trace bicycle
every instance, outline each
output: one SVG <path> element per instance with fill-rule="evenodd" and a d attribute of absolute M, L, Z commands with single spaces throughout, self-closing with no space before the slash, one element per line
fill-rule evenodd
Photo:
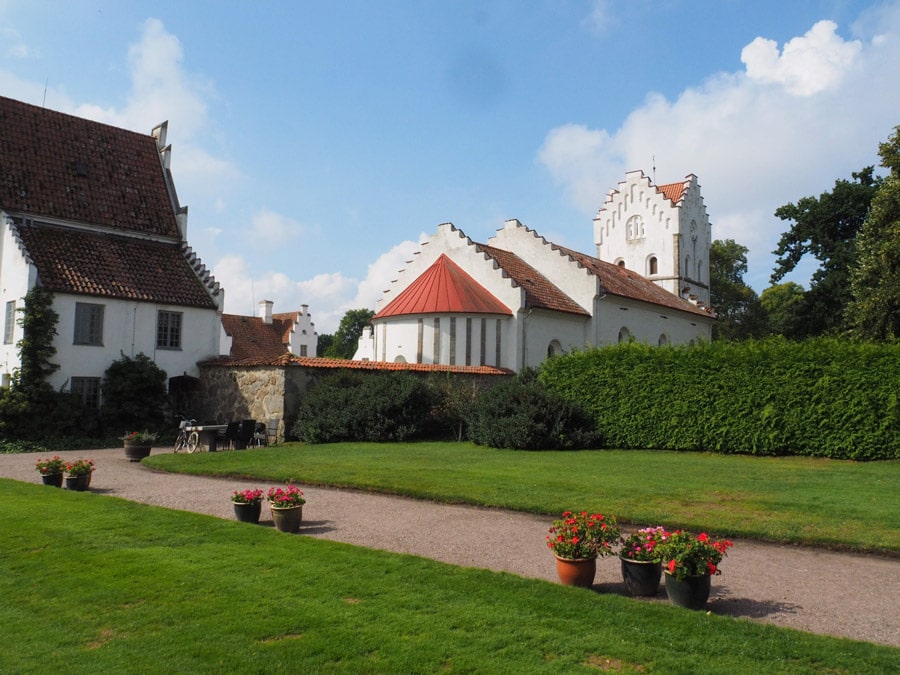
<path fill-rule="evenodd" d="M 183 419 L 179 425 L 179 432 L 174 445 L 174 454 L 183 449 L 189 454 L 195 451 L 199 444 L 199 435 L 197 431 L 188 430 L 196 424 L 196 420 Z"/>

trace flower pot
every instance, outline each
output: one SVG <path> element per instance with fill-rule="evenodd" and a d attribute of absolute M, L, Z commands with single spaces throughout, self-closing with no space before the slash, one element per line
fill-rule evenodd
<path fill-rule="evenodd" d="M 662 566 L 661 562 L 645 561 L 638 561 L 621 557 L 621 570 L 624 583 L 630 594 L 634 596 L 655 596 L 658 591 L 662 574 Z"/>
<path fill-rule="evenodd" d="M 48 485 L 56 487 L 61 487 L 63 482 L 63 473 L 59 472 L 58 473 L 44 474 L 41 475 L 43 485 Z"/>
<path fill-rule="evenodd" d="M 233 502 L 234 513 L 236 518 L 239 522 L 251 523 L 255 524 L 259 522 L 261 513 L 261 502 L 251 503 L 237 503 Z"/>
<path fill-rule="evenodd" d="M 275 507 L 270 505 L 270 508 L 276 529 L 281 532 L 294 533 L 298 531 L 302 520 L 302 505 L 289 507 Z"/>
<path fill-rule="evenodd" d="M 152 445 L 145 442 L 125 441 L 124 446 L 125 455 L 128 460 L 133 462 L 137 462 L 150 455 L 152 447 Z"/>
<path fill-rule="evenodd" d="M 568 559 L 555 556 L 556 560 L 557 574 L 562 585 L 590 588 L 593 584 L 594 578 L 596 574 L 596 558 L 584 559 Z"/>
<path fill-rule="evenodd" d="M 711 574 L 689 576 L 680 581 L 666 571 L 665 578 L 665 587 L 668 598 L 674 605 L 696 610 L 704 607 L 709 597 L 711 585 Z"/>
<path fill-rule="evenodd" d="M 86 491 L 89 489 L 91 474 L 89 473 L 84 475 L 74 476 L 66 476 L 65 480 L 67 490 L 80 491 Z"/>

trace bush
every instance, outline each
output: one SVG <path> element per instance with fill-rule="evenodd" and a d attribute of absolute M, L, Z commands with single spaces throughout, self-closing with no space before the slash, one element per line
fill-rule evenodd
<path fill-rule="evenodd" d="M 499 448 L 524 449 L 580 449 L 600 446 L 601 436 L 596 432 L 594 420 L 579 404 L 567 401 L 559 394 L 549 391 L 536 378 L 532 371 L 525 371 L 514 379 L 498 384 L 483 392 L 471 410 L 468 422 L 470 440 L 478 444 Z"/>
<path fill-rule="evenodd" d="M 419 378 L 409 373 L 363 373 L 351 371 L 341 371 L 324 377 L 306 394 L 300 406 L 292 432 L 300 440 L 310 443 L 350 441 L 404 441 L 422 436 L 428 424 L 435 401 L 435 392 Z"/>
<path fill-rule="evenodd" d="M 900 458 L 900 396 L 896 384 L 900 379 L 900 345 L 863 344 L 826 337 L 797 343 L 779 339 L 735 343 L 721 342 L 705 343 L 695 347 L 654 347 L 633 343 L 559 356 L 543 364 L 539 378 L 554 392 L 584 406 L 594 418 L 609 447 L 712 451 L 761 455 L 791 454 L 862 460 Z"/>
<path fill-rule="evenodd" d="M 161 430 L 165 422 L 165 412 L 167 401 L 166 373 L 161 369 L 145 354 L 141 353 L 133 358 L 123 354 L 107 368 L 103 382 L 103 404 L 100 411 L 101 420 L 108 433 L 122 432 L 136 429 Z"/>

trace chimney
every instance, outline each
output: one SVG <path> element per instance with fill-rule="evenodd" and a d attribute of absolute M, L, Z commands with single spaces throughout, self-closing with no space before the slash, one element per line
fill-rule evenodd
<path fill-rule="evenodd" d="M 308 304 L 301 304 L 301 310 L 300 314 L 303 315 L 307 315 L 308 313 Z"/>
<path fill-rule="evenodd" d="M 269 300 L 263 300 L 259 302 L 259 318 L 261 318 L 264 324 L 271 325 L 273 320 L 272 317 L 273 301 Z"/>

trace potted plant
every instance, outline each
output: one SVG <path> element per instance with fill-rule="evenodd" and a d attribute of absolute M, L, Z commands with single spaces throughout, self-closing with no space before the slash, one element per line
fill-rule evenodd
<path fill-rule="evenodd" d="M 159 436 L 146 430 L 142 431 L 126 432 L 124 436 L 120 437 L 124 442 L 125 457 L 131 461 L 138 461 L 150 455 L 153 443 Z"/>
<path fill-rule="evenodd" d="M 67 462 L 65 466 L 66 473 L 65 480 L 67 489 L 78 491 L 86 491 L 89 487 L 92 473 L 95 467 L 95 463 L 93 459 L 84 459 L 80 458 L 73 462 Z"/>
<path fill-rule="evenodd" d="M 57 455 L 49 459 L 39 459 L 36 463 L 36 468 L 40 474 L 44 485 L 50 485 L 61 488 L 63 479 L 63 472 L 65 468 L 65 461 Z"/>
<path fill-rule="evenodd" d="M 711 583 L 711 576 L 721 574 L 718 566 L 726 554 L 727 549 L 733 546 L 732 542 L 726 539 L 714 540 L 705 533 L 695 536 L 687 532 L 677 530 L 672 533 L 657 547 L 665 572 L 665 584 L 667 595 L 673 604 L 693 609 L 701 609 L 708 599 Z"/>
<path fill-rule="evenodd" d="M 659 545 L 668 539 L 669 534 L 663 527 L 656 526 L 641 529 L 627 536 L 622 542 L 620 554 L 622 576 L 627 589 L 633 596 L 655 596 L 658 590 L 662 573 L 662 565 L 660 560 Z"/>
<path fill-rule="evenodd" d="M 559 520 L 554 521 L 547 537 L 547 544 L 556 557 L 557 572 L 561 582 L 565 585 L 591 587 L 596 573 L 596 558 L 611 554 L 613 544 L 619 541 L 620 535 L 615 516 L 606 516 L 596 513 L 564 511 Z"/>
<path fill-rule="evenodd" d="M 268 490 L 267 497 L 275 526 L 279 531 L 292 533 L 298 531 L 302 518 L 302 507 L 306 502 L 302 491 L 294 485 L 288 485 L 287 488 L 273 487 Z"/>
<path fill-rule="evenodd" d="M 260 518 L 263 494 L 263 490 L 258 488 L 234 491 L 231 498 L 236 519 L 241 522 L 258 523 Z"/>

